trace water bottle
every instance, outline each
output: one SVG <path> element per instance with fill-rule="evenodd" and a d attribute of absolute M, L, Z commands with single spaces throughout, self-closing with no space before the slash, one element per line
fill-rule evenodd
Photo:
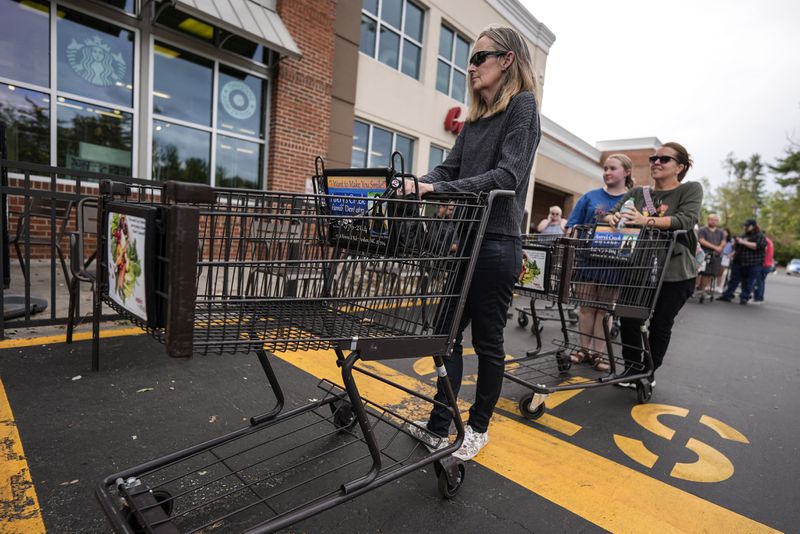
<path fill-rule="evenodd" d="M 628 198 L 623 204 L 620 210 L 620 214 L 634 210 L 635 208 L 634 202 L 632 198 Z M 621 218 L 620 219 L 617 225 L 617 229 L 621 229 L 625 227 L 626 223 L 625 219 Z"/>

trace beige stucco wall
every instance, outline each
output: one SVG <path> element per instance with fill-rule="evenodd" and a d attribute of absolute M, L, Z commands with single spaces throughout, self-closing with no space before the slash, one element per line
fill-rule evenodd
<path fill-rule="evenodd" d="M 425 19 L 424 40 L 420 80 L 415 80 L 359 52 L 355 108 L 356 117 L 415 138 L 414 172 L 421 173 L 427 171 L 430 143 L 449 148 L 455 142 L 455 135 L 445 130 L 443 124 L 449 108 L 460 106 L 462 110 L 462 120 L 466 113 L 466 106 L 435 89 L 439 34 L 443 22 L 474 42 L 481 30 L 490 24 L 512 24 L 485 2 L 464 2 L 460 0 L 428 0 Z M 546 64 L 547 54 L 529 41 L 537 77 L 543 81 Z"/>

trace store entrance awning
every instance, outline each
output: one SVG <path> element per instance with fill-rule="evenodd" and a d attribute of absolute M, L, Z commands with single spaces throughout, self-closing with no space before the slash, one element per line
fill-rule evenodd
<path fill-rule="evenodd" d="M 295 58 L 300 58 L 302 54 L 276 11 L 266 6 L 269 2 L 253 0 L 176 0 L 175 8 L 187 14 L 210 23 L 222 29 L 264 45 L 282 54 Z"/>

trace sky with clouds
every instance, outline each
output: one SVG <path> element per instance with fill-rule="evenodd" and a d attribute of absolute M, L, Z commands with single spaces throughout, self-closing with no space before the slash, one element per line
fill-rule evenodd
<path fill-rule="evenodd" d="M 677 141 L 686 146 L 696 163 L 689 178 L 707 177 L 714 186 L 723 183 L 727 176 L 720 163 L 730 151 L 742 160 L 757 152 L 770 164 L 783 155 L 790 137 L 800 144 L 800 0 L 673 0 L 667 3 L 642 0 L 520 0 L 522 4 L 557 36 L 547 59 L 542 113 L 592 145 L 602 140 L 657 136 L 662 142 Z"/>

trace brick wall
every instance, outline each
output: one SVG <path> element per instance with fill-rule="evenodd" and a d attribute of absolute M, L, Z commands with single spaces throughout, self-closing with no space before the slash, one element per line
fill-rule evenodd
<path fill-rule="evenodd" d="M 304 56 L 299 60 L 284 58 L 279 62 L 272 90 L 272 105 L 270 121 L 269 160 L 267 178 L 268 189 L 287 191 L 304 191 L 307 178 L 313 174 L 314 158 L 318 155 L 326 157 L 329 143 L 329 138 L 335 40 L 334 24 L 336 8 L 336 0 L 279 0 L 277 8 L 282 19 Z"/>

